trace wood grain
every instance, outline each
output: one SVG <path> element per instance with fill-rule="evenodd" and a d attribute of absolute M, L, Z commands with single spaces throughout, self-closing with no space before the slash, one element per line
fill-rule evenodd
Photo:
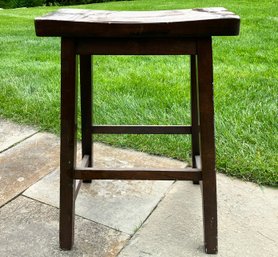
<path fill-rule="evenodd" d="M 238 35 L 239 31 L 240 17 L 222 7 L 215 7 L 213 8 L 202 8 L 178 10 L 150 11 L 107 11 L 93 10 L 71 9 L 61 9 L 57 11 L 35 19 L 36 35 L 41 36 L 86 37 L 110 37 L 114 38 L 131 37 L 197 37 L 219 35 Z"/>

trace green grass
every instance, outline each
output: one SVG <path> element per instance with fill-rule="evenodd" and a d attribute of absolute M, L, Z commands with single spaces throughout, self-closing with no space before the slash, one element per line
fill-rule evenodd
<path fill-rule="evenodd" d="M 78 8 L 121 10 L 135 10 L 168 9 L 216 6 L 223 6 L 241 15 L 241 32 L 239 37 L 216 37 L 213 42 L 214 50 L 214 67 L 217 167 L 218 171 L 264 185 L 278 186 L 278 154 L 278 127 L 277 123 L 278 109 L 277 95 L 278 75 L 277 69 L 278 57 L 278 6 L 276 1 L 249 0 L 243 1 L 220 1 L 212 0 L 206 1 L 178 0 L 174 1 L 156 0 L 139 0 L 124 2 L 115 2 L 78 6 Z M 189 123 L 189 58 L 180 56 L 137 57 L 121 56 L 94 56 L 95 117 L 94 122 L 101 124 L 178 124 Z M 60 45 L 58 38 L 39 38 L 35 37 L 33 18 L 56 9 L 55 7 L 41 7 L 28 9 L 0 10 L 0 116 L 22 123 L 35 125 L 44 130 L 59 133 L 59 90 L 60 76 L 59 53 Z M 188 137 L 176 136 L 134 136 L 97 136 L 96 140 L 123 147 L 130 147 L 155 154 L 167 156 L 183 160 L 190 160 L 190 142 Z"/>

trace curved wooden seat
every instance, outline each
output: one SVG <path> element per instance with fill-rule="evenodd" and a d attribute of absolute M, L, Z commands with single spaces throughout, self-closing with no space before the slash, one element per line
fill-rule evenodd
<path fill-rule="evenodd" d="M 201 181 L 203 205 L 204 237 L 204 245 L 206 253 L 217 253 L 217 210 L 214 127 L 213 83 L 212 36 L 230 36 L 239 34 L 240 17 L 221 7 L 200 9 L 156 11 L 109 11 L 70 9 L 61 9 L 53 13 L 35 19 L 36 35 L 41 36 L 54 36 L 61 37 L 61 145 L 60 168 L 60 245 L 61 249 L 68 250 L 72 248 L 74 239 L 74 223 L 75 201 L 81 183 L 75 184 L 79 178 L 89 183 L 92 179 L 137 179 L 152 180 L 157 179 L 192 180 L 195 184 Z M 136 125 L 105 125 L 93 123 L 93 64 L 91 55 L 106 55 L 190 55 L 190 70 L 191 84 L 190 91 L 191 113 L 191 124 L 178 126 L 174 125 L 169 126 L 156 124 L 152 126 Z M 174 169 L 170 167 L 166 169 L 118 168 L 112 168 L 106 169 L 93 166 L 93 139 L 92 134 L 191 134 L 191 143 L 192 167 L 181 169 Z M 77 89 L 80 89 L 80 97 L 82 161 L 80 166 L 76 165 L 78 97 Z M 81 73 L 78 81 L 78 73 Z"/>
<path fill-rule="evenodd" d="M 150 11 L 107 11 L 93 10 L 71 9 L 61 9 L 53 13 L 35 19 L 36 33 L 39 36 L 76 37 L 110 37 L 114 38 L 137 37 L 146 38 L 161 37 L 189 37 L 222 36 L 239 35 L 240 17 L 222 7 L 211 8 L 176 10 Z"/>

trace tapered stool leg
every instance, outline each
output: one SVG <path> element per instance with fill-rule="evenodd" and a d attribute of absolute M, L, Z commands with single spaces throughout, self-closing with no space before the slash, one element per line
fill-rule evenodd
<path fill-rule="evenodd" d="M 200 126 L 200 137 L 201 155 L 202 177 L 203 210 L 204 230 L 205 251 L 212 254 L 217 253 L 217 210 L 216 187 L 215 155 L 214 125 L 213 89 L 212 53 L 211 38 L 198 39 L 197 51 L 198 57 L 198 76 L 199 98 Z"/>
<path fill-rule="evenodd" d="M 196 160 L 196 156 L 201 154 L 200 153 L 199 144 L 200 144 L 199 139 L 199 126 L 198 105 L 198 95 L 196 67 L 196 60 L 197 56 L 195 55 L 191 55 L 190 58 L 190 63 L 191 83 L 191 124 L 192 128 L 191 145 L 192 151 L 191 149 L 192 157 L 192 167 L 195 168 L 197 167 Z M 192 182 L 195 184 L 199 184 L 198 180 Z"/>
<path fill-rule="evenodd" d="M 82 142 L 82 156 L 87 155 L 89 156 L 89 162 L 88 167 L 92 167 L 93 160 L 92 151 L 92 135 L 91 131 L 92 119 L 92 66 L 91 55 L 80 55 L 80 78 L 81 100 L 81 120 Z M 91 180 L 82 180 L 86 183 L 91 183 Z"/>
<path fill-rule="evenodd" d="M 60 248 L 66 250 L 70 250 L 72 247 L 74 239 L 74 223 L 75 201 L 74 193 L 75 189 L 75 180 L 73 179 L 73 175 L 76 159 L 76 129 L 77 125 L 76 114 L 77 94 L 76 89 L 76 64 L 75 45 L 73 40 L 62 38 L 61 49 L 61 133 L 60 166 L 60 236 L 59 234 L 60 242 Z"/>

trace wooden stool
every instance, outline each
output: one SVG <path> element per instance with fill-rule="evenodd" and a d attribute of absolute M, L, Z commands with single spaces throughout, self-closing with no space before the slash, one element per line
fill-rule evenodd
<path fill-rule="evenodd" d="M 163 180 L 191 180 L 195 183 L 201 181 L 203 204 L 204 234 L 205 249 L 206 253 L 217 253 L 217 213 L 215 159 L 214 124 L 212 52 L 211 36 L 221 36 L 238 35 L 240 21 L 239 17 L 223 8 L 207 8 L 187 10 L 122 12 L 84 10 L 76 9 L 62 9 L 42 17 L 36 18 L 35 23 L 37 36 L 61 37 L 61 110 L 60 203 L 60 248 L 67 250 L 71 249 L 73 244 L 75 202 L 81 182 L 76 185 L 76 180 L 107 179 Z M 191 113 L 192 121 L 190 126 L 120 126 L 92 125 L 92 70 L 91 55 L 191 55 Z M 92 145 L 92 137 L 93 133 L 113 134 L 191 134 L 192 140 L 192 168 L 180 169 L 102 169 L 92 167 L 93 160 Z M 76 167 L 77 89 L 77 55 L 80 55 L 80 76 L 82 131 L 82 162 L 80 166 Z"/>

